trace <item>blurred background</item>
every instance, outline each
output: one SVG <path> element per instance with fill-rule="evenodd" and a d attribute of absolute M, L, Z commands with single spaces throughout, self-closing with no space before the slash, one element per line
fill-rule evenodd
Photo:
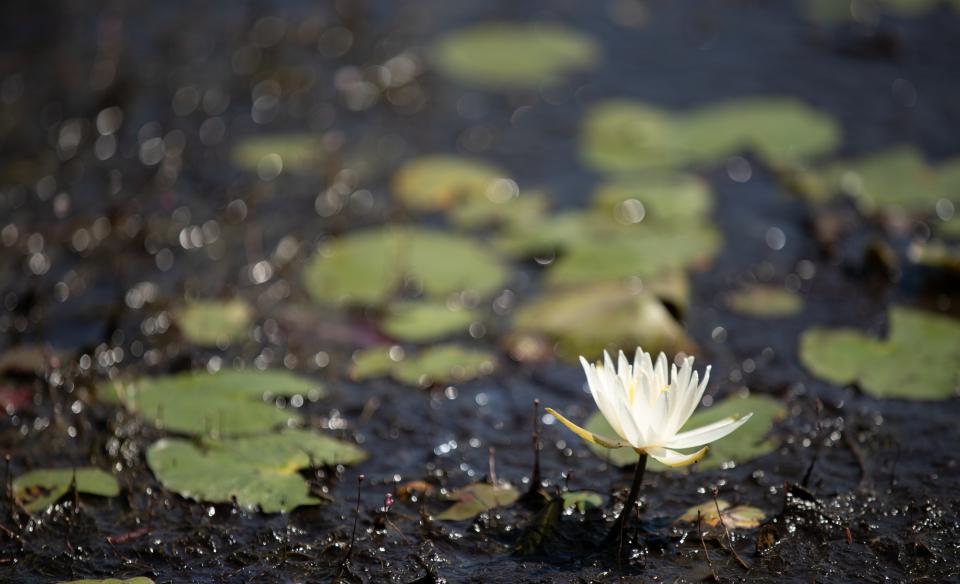
<path fill-rule="evenodd" d="M 409 2 L 5 2 L 0 9 L 0 436 L 13 486 L 1 567 L 22 582 L 85 576 L 149 576 L 165 582 L 189 569 L 201 581 L 339 579 L 355 581 L 517 581 L 512 551 L 530 556 L 531 579 L 603 578 L 610 566 L 581 556 L 581 546 L 602 531 L 635 455 L 593 453 L 532 404 L 534 399 L 602 429 L 575 358 L 638 346 L 714 366 L 701 420 L 750 410 L 759 415 L 690 474 L 653 473 L 637 550 L 619 570 L 648 569 L 647 576 L 712 575 L 679 516 L 719 485 L 725 499 L 761 512 L 737 540 L 740 549 L 758 550 L 751 576 L 762 581 L 859 578 L 944 579 L 957 576 L 956 418 L 960 351 L 960 218 L 960 102 L 960 2 L 930 0 Z M 564 490 L 566 513 L 549 524 L 553 539 L 524 539 L 537 508 L 513 503 L 532 483 L 534 418 L 541 424 L 543 502 Z M 31 476 L 27 472 L 80 468 L 102 472 L 74 485 L 94 498 L 64 499 L 73 475 Z M 366 475 L 358 535 L 350 535 L 359 473 Z M 470 497 L 462 489 L 499 481 L 512 486 Z M 450 511 L 448 500 L 480 504 Z M 817 509 L 790 505 L 807 496 Z"/>

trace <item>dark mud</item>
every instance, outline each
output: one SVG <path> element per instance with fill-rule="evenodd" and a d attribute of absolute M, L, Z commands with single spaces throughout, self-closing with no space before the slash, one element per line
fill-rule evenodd
<path fill-rule="evenodd" d="M 159 582 L 304 582 L 308 581 L 481 582 L 701 581 L 708 580 L 772 582 L 944 582 L 960 579 L 960 500 L 956 449 L 960 402 L 919 403 L 880 401 L 812 379 L 797 359 L 797 335 L 811 324 L 850 325 L 881 333 L 892 301 L 960 313 L 960 289 L 954 281 L 904 263 L 887 274 L 865 259 L 870 241 L 879 236 L 902 254 L 907 242 L 838 201 L 825 212 L 849 218 L 851 229 L 830 249 L 812 235 L 817 211 L 789 195 L 750 154 L 753 177 L 737 184 L 720 168 L 707 175 L 717 193 L 715 217 L 725 233 L 725 248 L 708 269 L 694 275 L 694 297 L 685 323 L 715 371 L 710 392 L 718 398 L 744 388 L 786 400 L 791 416 L 775 429 L 785 442 L 777 452 L 733 469 L 646 478 L 643 522 L 633 527 L 624 556 L 596 549 L 607 520 L 599 511 L 565 517 L 538 553 L 519 558 L 510 551 L 535 511 L 521 505 L 483 515 L 476 522 L 440 523 L 426 518 L 441 505 L 400 502 L 384 520 L 377 510 L 396 483 L 415 479 L 455 488 L 488 474 L 489 449 L 494 447 L 497 476 L 525 486 L 532 471 L 531 403 L 589 406 L 577 367 L 506 364 L 496 376 L 448 390 L 416 391 L 381 380 L 357 385 L 344 380 L 349 347 L 373 341 L 360 316 L 290 319 L 288 307 L 310 305 L 299 282 L 300 264 L 319 241 L 350 228 L 401 218 L 390 207 L 386 180 L 399 159 L 437 151 L 474 151 L 502 164 L 520 184 L 550 188 L 557 207 L 585 205 L 596 178 L 576 161 L 576 130 L 585 105 L 603 97 L 632 96 L 679 110 L 742 94 L 786 94 L 801 97 L 839 119 L 845 131 L 844 155 L 915 142 L 933 159 L 959 154 L 955 132 L 960 128 L 960 16 L 944 7 L 919 20 L 882 19 L 876 28 L 820 28 L 804 20 L 798 3 L 752 1 L 645 3 L 649 22 L 637 30 L 611 23 L 606 6 L 597 3 L 311 2 L 8 2 L 0 9 L 2 94 L 0 300 L 0 345 L 48 344 L 65 355 L 46 379 L 20 378 L 31 397 L 0 418 L 0 445 L 13 475 L 38 466 L 94 465 L 115 470 L 124 489 L 119 499 L 72 498 L 31 519 L 0 503 L 0 581 L 44 582 L 67 578 L 147 575 Z M 363 444 L 372 458 L 355 468 L 318 471 L 311 479 L 331 502 L 281 516 L 188 502 L 159 488 L 141 453 L 160 434 L 87 393 L 90 381 L 117 370 L 160 373 L 201 366 L 214 359 L 288 367 L 329 382 L 330 396 L 302 407 L 311 424 Z M 562 89 L 513 97 L 464 90 L 426 70 L 410 83 L 412 96 L 361 108 L 334 82 L 406 50 L 417 52 L 443 30 L 487 18 L 557 19 L 593 34 L 605 46 L 606 63 Z M 281 80 L 283 99 L 263 117 L 265 130 L 315 130 L 365 161 L 353 187 L 371 194 L 342 201 L 340 213 L 317 213 L 317 197 L 350 167 L 347 156 L 308 178 L 285 174 L 270 183 L 234 169 L 227 158 L 230 143 L 261 128 L 251 117 L 253 87 L 266 78 Z M 235 290 L 256 302 L 265 316 L 254 341 L 221 353 L 183 345 L 158 315 L 186 293 L 213 296 Z M 623 498 L 631 473 L 609 468 L 558 426 L 544 426 L 543 475 L 550 490 L 563 483 Z M 696 530 L 671 526 L 671 519 L 708 497 L 714 485 L 726 500 L 762 507 L 772 518 L 766 527 L 733 536 L 749 571 L 711 538 L 707 564 Z M 740 282 L 786 282 L 806 294 L 803 314 L 774 324 L 730 313 L 720 299 Z M 123 111 L 116 155 L 98 160 L 92 124 L 100 111 L 113 105 Z M 201 248 L 183 249 L 179 232 L 203 224 L 217 236 Z M 145 164 L 144 142 L 163 136 L 168 154 L 160 164 Z M 527 265 L 510 285 L 520 299 L 536 293 Z M 348 559 L 359 474 L 363 474 L 359 527 Z M 891 90 L 896 79 L 906 79 L 916 91 L 915 104 Z M 275 273 L 260 283 L 250 267 L 270 259 Z M 766 245 L 767 231 L 775 226 L 786 236 L 780 251 Z M 80 130 L 77 145 L 60 128 L 71 118 Z M 495 347 L 507 323 L 490 328 L 485 342 Z M 353 38 L 346 53 L 325 31 Z M 131 298 L 131 290 L 150 291 L 151 302 Z"/>

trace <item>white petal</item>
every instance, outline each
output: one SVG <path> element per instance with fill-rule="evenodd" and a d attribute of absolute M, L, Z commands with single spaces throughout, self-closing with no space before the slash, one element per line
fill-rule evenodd
<path fill-rule="evenodd" d="M 588 386 L 596 404 L 601 413 L 606 419 L 616 434 L 623 439 L 627 439 L 624 435 L 615 403 L 609 390 L 599 374 L 600 372 L 583 357 L 581 355 L 580 360 L 587 378 Z"/>
<path fill-rule="evenodd" d="M 703 458 L 708 452 L 708 447 L 705 447 L 692 454 L 684 454 L 667 448 L 658 447 L 645 450 L 647 454 L 665 465 L 672 467 L 680 467 L 689 465 L 697 462 Z"/>
<path fill-rule="evenodd" d="M 647 444 L 646 438 L 645 427 L 637 424 L 636 411 L 643 411 L 631 406 L 624 391 L 615 393 L 615 405 L 623 433 L 620 436 L 636 448 Z"/>
<path fill-rule="evenodd" d="M 665 442 L 664 445 L 670 448 L 690 448 L 704 445 L 723 438 L 737 429 L 749 420 L 753 413 L 751 413 L 739 418 L 729 417 L 714 423 L 706 425 L 696 429 L 679 433 L 673 438 Z"/>
<path fill-rule="evenodd" d="M 669 380 L 668 381 L 667 370 L 668 369 L 666 356 L 662 351 L 658 356 L 655 368 L 654 369 L 654 378 L 655 384 L 658 390 L 662 390 L 662 388 L 668 384 Z"/>
<path fill-rule="evenodd" d="M 674 430 L 681 428 L 691 416 L 696 408 L 699 404 L 706 389 L 711 367 L 707 366 L 703 379 L 698 385 L 698 374 L 694 372 L 690 382 L 689 389 L 683 404 L 678 406 L 677 416 L 674 420 L 675 425 Z"/>
<path fill-rule="evenodd" d="M 690 416 L 698 403 L 701 396 L 695 395 L 698 389 L 696 381 L 698 375 L 692 370 L 693 357 L 684 360 L 678 374 L 673 376 L 671 390 L 675 395 L 672 401 L 668 421 L 665 425 L 668 435 L 674 434 L 680 429 Z"/>

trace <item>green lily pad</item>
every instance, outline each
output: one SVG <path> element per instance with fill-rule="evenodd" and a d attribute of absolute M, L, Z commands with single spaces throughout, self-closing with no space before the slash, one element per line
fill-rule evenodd
<path fill-rule="evenodd" d="M 391 347 L 383 346 L 376 346 L 359 350 L 354 352 L 351 365 L 349 371 L 350 378 L 357 381 L 386 376 L 390 374 L 397 362 L 392 358 L 390 353 Z"/>
<path fill-rule="evenodd" d="M 467 199 L 462 201 L 448 210 L 448 217 L 458 226 L 467 229 L 473 229 L 501 225 L 517 229 L 539 221 L 545 216 L 550 200 L 547 194 L 542 191 L 520 191 L 517 195 L 504 200 L 492 200 L 488 197 Z"/>
<path fill-rule="evenodd" d="M 280 433 L 230 440 L 205 440 L 198 446 L 189 441 L 177 439 L 163 439 L 151 445 L 146 455 L 148 465 L 165 488 L 192 500 L 215 503 L 228 503 L 235 499 L 239 505 L 251 510 L 258 509 L 266 513 L 286 512 L 302 505 L 314 505 L 321 501 L 310 495 L 309 485 L 297 472 L 310 467 L 341 464 L 354 464 L 365 459 L 367 455 L 356 446 L 308 431 L 287 430 Z"/>
<path fill-rule="evenodd" d="M 570 211 L 547 216 L 526 225 L 516 225 L 495 239 L 497 248 L 509 254 L 519 257 L 529 257 L 568 249 L 584 242 L 588 242 L 596 235 L 611 227 L 615 230 L 625 230 L 625 226 L 614 224 L 605 217 L 582 211 Z"/>
<path fill-rule="evenodd" d="M 935 268 L 942 268 L 954 271 L 960 271 L 960 244 L 948 244 L 941 241 L 932 241 L 926 242 L 914 241 L 908 249 L 908 257 L 913 263 Z"/>
<path fill-rule="evenodd" d="M 485 483 L 474 483 L 453 491 L 449 496 L 455 503 L 436 517 L 440 520 L 457 521 L 470 519 L 482 513 L 498 507 L 505 507 L 513 504 L 519 497 L 518 491 L 510 485 L 502 485 L 496 486 Z"/>
<path fill-rule="evenodd" d="M 497 240 L 498 247 L 517 256 L 532 257 L 557 253 L 559 257 L 548 268 L 546 282 L 553 286 L 567 286 L 642 277 L 647 285 L 663 274 L 707 263 L 721 246 L 721 235 L 709 220 L 711 194 L 704 182 L 695 176 L 676 173 L 655 173 L 602 183 L 598 189 L 591 210 L 570 211 L 509 227 Z"/>
<path fill-rule="evenodd" d="M 951 180 L 944 180 L 935 168 L 928 164 L 921 153 L 913 146 L 899 146 L 873 154 L 832 164 L 821 175 L 831 192 L 841 191 L 853 197 L 864 210 L 872 212 L 882 209 L 900 209 L 908 211 L 931 211 L 938 200 L 956 198 L 956 192 L 951 192 L 950 187 Z"/>
<path fill-rule="evenodd" d="M 391 355 L 391 347 L 374 347 L 355 352 L 350 372 L 350 377 L 356 381 L 379 377 L 390 376 L 398 382 L 415 387 L 425 387 L 435 384 L 460 383 L 491 374 L 496 369 L 497 363 L 496 356 L 488 351 L 467 348 L 455 343 L 434 345 L 419 352 L 403 354 L 396 360 Z"/>
<path fill-rule="evenodd" d="M 123 579 L 114 578 L 100 579 L 86 579 L 66 581 L 61 581 L 57 584 L 154 584 L 154 580 L 146 577 L 133 577 L 135 578 Z"/>
<path fill-rule="evenodd" d="M 878 339 L 854 329 L 835 329 L 813 328 L 804 332 L 800 340 L 800 358 L 804 365 L 816 376 L 836 384 L 848 384 L 857 383 L 864 392 L 878 398 L 922 400 L 939 400 L 954 397 L 960 388 L 960 322 L 948 317 L 925 311 L 895 306 L 889 311 L 889 333 L 886 339 Z"/>
<path fill-rule="evenodd" d="M 730 503 L 721 499 L 715 501 L 711 500 L 691 508 L 678 518 L 677 522 L 690 523 L 695 523 L 699 520 L 708 527 L 718 527 L 722 521 L 727 529 L 748 529 L 758 527 L 767 517 L 763 511 L 757 508 L 743 505 L 732 507 Z"/>
<path fill-rule="evenodd" d="M 16 500 L 26 511 L 32 513 L 41 511 L 54 504 L 68 492 L 75 476 L 77 492 L 106 497 L 113 497 L 119 495 L 119 485 L 112 474 L 97 468 L 61 468 L 59 469 L 37 469 L 18 476 L 13 482 L 13 493 Z"/>
<path fill-rule="evenodd" d="M 793 316 L 799 314 L 803 309 L 803 299 L 798 293 L 779 286 L 755 284 L 745 287 L 727 296 L 726 301 L 727 306 L 734 311 L 742 315 L 760 318 L 776 318 Z"/>
<path fill-rule="evenodd" d="M 936 235 L 944 238 L 955 239 L 960 239 L 960 214 L 958 214 L 945 221 L 934 221 L 931 225 Z"/>
<path fill-rule="evenodd" d="M 641 102 L 620 99 L 602 102 L 593 106 L 587 111 L 580 141 L 581 155 L 588 166 L 602 172 L 631 172 L 648 169 L 672 168 L 682 166 L 686 160 L 675 141 L 674 121 L 669 113 Z"/>
<path fill-rule="evenodd" d="M 444 303 L 433 301 L 422 302 L 401 302 L 392 304 L 382 323 L 382 331 L 396 339 L 412 342 L 422 342 L 434 340 L 454 334 L 466 332 L 471 323 L 479 319 L 478 311 L 462 308 L 452 309 Z"/>
<path fill-rule="evenodd" d="M 574 508 L 581 513 L 592 507 L 600 507 L 603 503 L 603 497 L 598 493 L 591 491 L 569 491 L 562 494 L 563 505 L 564 509 L 569 509 Z"/>
<path fill-rule="evenodd" d="M 557 24 L 545 23 L 523 23 L 491 22 L 471 26 L 453 32 L 442 38 L 433 48 L 432 55 L 434 63 L 441 73 L 466 85 L 487 89 L 535 89 L 541 86 L 560 84 L 574 73 L 591 68 L 599 61 L 601 52 L 599 47 L 592 39 L 574 30 Z"/>
<path fill-rule="evenodd" d="M 730 100 L 701 108 L 679 119 L 676 125 L 676 139 L 687 153 L 688 159 L 696 163 L 709 164 L 717 163 L 741 151 L 752 151 L 768 162 L 780 165 L 790 165 L 828 154 L 841 144 L 841 132 L 837 123 L 829 116 L 796 99 L 780 97 L 753 97 Z"/>
<path fill-rule="evenodd" d="M 393 191 L 400 201 L 409 208 L 420 211 L 432 211 L 448 209 L 463 202 L 492 198 L 496 199 L 498 192 L 498 181 L 507 177 L 507 173 L 493 165 L 476 159 L 451 155 L 431 155 L 414 159 L 400 168 L 393 178 L 392 185 Z"/>
<path fill-rule="evenodd" d="M 188 341 L 200 346 L 209 347 L 223 346 L 242 339 L 249 333 L 253 312 L 249 304 L 240 298 L 223 301 L 194 301 L 174 311 L 174 318 L 179 328 Z"/>
<path fill-rule="evenodd" d="M 509 278 L 509 272 L 499 258 L 475 240 L 445 232 L 413 228 L 383 228 L 354 233 L 338 239 L 321 249 L 310 261 L 304 273 L 305 285 L 316 301 L 344 305 L 375 305 L 384 303 L 406 278 L 415 281 L 429 297 L 442 298 L 454 292 L 471 291 L 486 297 L 503 287 Z"/>
<path fill-rule="evenodd" d="M 557 354 L 568 360 L 575 360 L 581 355 L 594 356 L 606 349 L 632 349 L 639 345 L 650 351 L 664 351 L 668 353 L 695 352 L 694 343 L 657 297 L 648 291 L 640 291 L 619 283 L 602 283 L 552 291 L 519 307 L 514 315 L 513 324 L 515 332 L 547 336 L 555 341 Z"/>
<path fill-rule="evenodd" d="M 392 370 L 392 376 L 399 382 L 413 386 L 427 386 L 435 384 L 460 383 L 490 374 L 495 370 L 497 362 L 495 355 L 487 351 L 466 348 L 456 344 L 446 344 L 433 346 L 417 354 L 410 356 L 396 364 Z"/>
<path fill-rule="evenodd" d="M 248 171 L 257 172 L 265 163 L 275 167 L 277 171 L 281 170 L 299 174 L 313 174 L 326 158 L 326 148 L 320 136 L 312 134 L 291 133 L 270 135 L 252 136 L 244 139 L 235 145 L 231 152 L 231 158 L 234 165 Z"/>
<path fill-rule="evenodd" d="M 840 141 L 840 127 L 828 116 L 795 99 L 779 97 L 748 97 L 718 103 L 685 113 L 672 113 L 638 102 L 627 100 L 614 100 L 597 104 L 587 113 L 581 139 L 581 154 L 587 164 L 598 171 L 619 173 L 653 169 L 678 168 L 699 164 L 715 164 L 741 151 L 753 151 L 770 164 L 787 165 L 827 154 L 838 146 Z"/>
<path fill-rule="evenodd" d="M 138 379 L 130 383 L 112 382 L 107 385 L 107 395 L 113 394 L 128 410 L 138 413 L 157 427 L 184 434 L 230 436 L 263 432 L 300 421 L 300 415 L 265 402 L 263 397 L 301 395 L 315 399 L 324 394 L 320 384 L 285 371 L 249 369 L 224 371 L 215 373 L 192 372 L 160 377 Z"/>
<path fill-rule="evenodd" d="M 579 242 L 573 246 L 549 268 L 546 278 L 547 283 L 554 286 L 567 286 L 607 281 L 618 281 L 628 278 L 653 278 L 661 273 L 707 263 L 719 248 L 722 241 L 720 233 L 712 227 L 692 225 L 688 228 L 656 228 L 652 226 L 638 228 L 635 233 Z"/>
<path fill-rule="evenodd" d="M 688 468 L 699 470 L 720 468 L 730 463 L 745 463 L 774 451 L 781 444 L 779 439 L 766 437 L 776 422 L 786 416 L 786 409 L 780 401 L 764 396 L 755 395 L 746 397 L 732 396 L 708 408 L 700 409 L 690 418 L 681 431 L 691 430 L 720 420 L 729 416 L 742 415 L 752 412 L 753 416 L 742 426 L 730 435 L 710 444 L 710 452 L 698 463 Z M 628 466 L 637 463 L 638 456 L 631 448 L 607 449 L 592 444 L 587 444 L 595 454 L 617 466 Z M 598 412 L 590 417 L 584 427 L 591 432 L 607 436 L 616 436 L 603 416 Z M 650 458 L 647 467 L 649 471 L 660 472 L 671 469 Z"/>
<path fill-rule="evenodd" d="M 698 176 L 678 173 L 650 173 L 643 175 L 609 180 L 600 184 L 594 194 L 594 207 L 611 215 L 618 222 L 624 224 L 638 223 L 677 227 L 690 223 L 701 223 L 709 219 L 712 208 L 713 198 L 709 185 Z"/>

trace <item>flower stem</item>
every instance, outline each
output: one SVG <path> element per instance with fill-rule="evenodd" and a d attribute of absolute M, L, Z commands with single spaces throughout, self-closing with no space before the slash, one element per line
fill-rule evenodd
<path fill-rule="evenodd" d="M 615 521 L 605 540 L 607 544 L 620 541 L 622 537 L 622 533 L 636 505 L 640 490 L 641 484 L 643 480 L 647 463 L 647 454 L 641 454 L 635 468 L 635 472 L 627 500 L 622 509 L 620 514 Z"/>

